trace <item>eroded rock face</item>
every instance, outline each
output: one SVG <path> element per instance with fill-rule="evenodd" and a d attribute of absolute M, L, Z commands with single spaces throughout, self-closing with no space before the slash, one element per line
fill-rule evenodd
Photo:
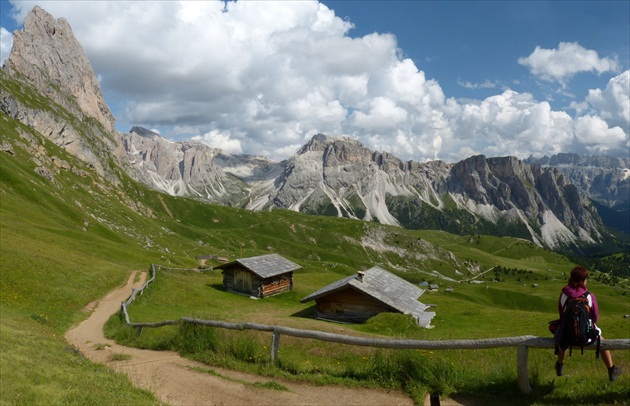
<path fill-rule="evenodd" d="M 13 47 L 5 67 L 6 71 L 12 75 L 21 75 L 36 86 L 44 94 L 69 110 L 75 110 L 75 102 L 83 113 L 99 121 L 107 131 L 114 132 L 114 118 L 103 98 L 101 90 L 91 65 L 80 43 L 76 40 L 68 23 L 64 18 L 56 19 L 37 5 L 25 18 L 24 29 L 14 31 Z M 74 96 L 74 100 L 64 97 L 64 91 Z"/>
<path fill-rule="evenodd" d="M 208 146 L 199 142 L 171 142 L 157 134 L 140 127 L 134 127 L 131 132 L 121 134 L 130 175 L 137 180 L 172 195 L 194 197 L 203 199 L 207 201 L 231 205 L 240 205 L 246 197 L 245 184 L 229 177 L 223 169 L 214 162 L 215 158 L 223 155 L 222 151 Z"/>
<path fill-rule="evenodd" d="M 534 158 L 528 158 L 526 162 L 540 165 L 544 167 L 552 167 L 563 173 L 568 182 L 576 186 L 582 193 L 601 204 L 611 207 L 618 207 L 626 210 L 630 203 L 630 158 L 595 156 L 586 156 L 574 154 L 561 153 L 550 157 Z"/>
<path fill-rule="evenodd" d="M 101 176 L 114 183 L 119 181 L 111 164 L 111 157 L 117 160 L 124 155 L 120 138 L 114 127 L 114 118 L 104 100 L 93 70 L 81 46 L 75 38 L 69 25 L 65 19 L 55 19 L 44 10 L 37 6 L 25 17 L 24 30 L 15 30 L 13 46 L 8 59 L 0 74 L 2 82 L 0 89 L 0 110 L 35 130 L 71 154 L 85 162 Z"/>
<path fill-rule="evenodd" d="M 90 63 L 65 20 L 55 18 L 36 6 L 26 18 L 23 31 L 16 31 L 13 48 L 6 66 L 0 73 L 0 110 L 32 128 L 83 161 L 111 182 L 116 182 L 117 162 L 135 179 L 170 194 L 197 198 L 206 201 L 258 210 L 280 208 L 315 214 L 334 215 L 414 228 L 441 228 L 453 232 L 522 236 L 547 247 L 597 241 L 601 220 L 581 189 L 586 188 L 594 195 L 608 194 L 619 200 L 628 194 L 629 166 L 608 168 L 596 174 L 584 172 L 583 162 L 574 157 L 551 158 L 544 162 L 523 162 L 514 157 L 490 158 L 475 156 L 454 164 L 437 161 L 421 163 L 402 160 L 386 152 L 371 151 L 353 138 L 316 135 L 288 160 L 276 164 L 263 157 L 229 154 L 199 142 L 172 142 L 146 129 L 134 127 L 130 133 L 118 134 L 114 128 L 114 119 L 104 100 Z M 67 164 L 59 160 L 50 166 L 57 170 L 67 170 Z M 581 175 L 565 171 L 567 167 L 579 168 Z M 549 167 L 554 159 L 558 162 L 558 169 Z M 1 150 L 11 154 L 11 148 L 2 145 Z M 48 179 L 48 172 L 37 172 Z M 44 97 L 32 91 L 34 86 Z"/>
<path fill-rule="evenodd" d="M 531 165 L 514 157 L 487 158 L 483 156 L 474 156 L 454 164 L 437 161 L 423 163 L 405 162 L 386 152 L 372 152 L 356 141 L 348 138 L 317 135 L 287 161 L 284 171 L 276 178 L 275 189 L 268 191 L 267 207 L 278 207 L 311 213 L 343 216 L 414 228 L 444 228 L 454 232 L 497 232 L 501 235 L 515 235 L 527 238 L 547 247 L 553 247 L 597 241 L 602 223 L 592 203 L 558 170 L 538 165 Z M 476 230 L 478 219 L 493 225 Z M 505 231 L 506 226 L 514 231 Z"/>
<path fill-rule="evenodd" d="M 414 228 L 446 227 L 451 231 L 468 227 L 468 232 L 475 232 L 477 218 L 495 226 L 485 226 L 487 231 L 493 227 L 501 233 L 501 224 L 510 225 L 521 235 L 549 247 L 596 241 L 602 224 L 593 205 L 560 171 L 538 165 L 530 165 L 514 157 L 487 158 L 483 156 L 474 156 L 454 164 L 438 161 L 422 163 L 405 162 L 385 152 L 372 152 L 356 141 L 348 138 L 317 135 L 287 161 L 284 171 L 277 177 L 274 190 L 269 192 L 268 207 L 278 207 L 311 213 L 343 216 Z M 449 209 L 451 214 L 444 214 L 444 209 Z M 454 214 L 461 218 L 448 218 Z"/>

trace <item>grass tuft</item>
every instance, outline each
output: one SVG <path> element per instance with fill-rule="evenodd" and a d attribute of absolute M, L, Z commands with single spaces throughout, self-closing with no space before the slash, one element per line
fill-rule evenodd
<path fill-rule="evenodd" d="M 128 354 L 118 353 L 113 353 L 107 358 L 111 361 L 121 361 L 128 360 L 132 358 L 132 356 Z"/>

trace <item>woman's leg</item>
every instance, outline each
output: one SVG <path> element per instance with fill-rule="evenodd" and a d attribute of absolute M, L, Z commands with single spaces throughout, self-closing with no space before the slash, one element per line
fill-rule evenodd
<path fill-rule="evenodd" d="M 563 364 L 566 352 L 567 351 L 558 351 L 557 356 L 557 360 L 558 364 Z"/>
<path fill-rule="evenodd" d="M 607 368 L 610 368 L 614 366 L 611 353 L 609 350 L 601 350 L 600 353 L 600 355 Z"/>
<path fill-rule="evenodd" d="M 558 349 L 557 352 L 557 361 L 555 365 L 556 375 L 559 376 L 563 376 L 563 363 L 565 356 L 566 351 L 562 351 Z"/>

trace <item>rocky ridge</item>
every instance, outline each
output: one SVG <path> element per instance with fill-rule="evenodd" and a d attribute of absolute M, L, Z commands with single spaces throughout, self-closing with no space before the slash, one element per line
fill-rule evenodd
<path fill-rule="evenodd" d="M 177 196 L 189 196 L 224 204 L 229 204 L 242 201 L 246 193 L 246 184 L 228 175 L 212 161 L 222 152 L 199 142 L 185 142 L 173 143 L 154 133 L 142 128 L 134 127 L 131 132 L 122 134 L 122 140 L 128 162 L 128 171 L 132 177 L 141 182 L 152 186 L 169 194 Z"/>
<path fill-rule="evenodd" d="M 68 22 L 63 18 L 56 19 L 42 8 L 36 6 L 24 19 L 24 30 L 15 30 L 12 51 L 7 61 L 5 69 L 11 75 L 20 75 L 33 83 L 35 87 L 59 104 L 70 110 L 74 110 L 75 101 L 81 112 L 99 121 L 107 131 L 114 132 L 114 118 L 104 99 L 94 71 L 81 45 L 76 39 Z M 69 92 L 74 98 L 67 98 L 56 89 L 62 89 Z"/>
<path fill-rule="evenodd" d="M 627 210 L 630 206 L 630 158 L 595 156 L 586 156 L 574 154 L 561 153 L 549 157 L 535 158 L 531 157 L 526 160 L 527 163 L 556 168 L 563 173 L 566 178 L 580 190 L 584 192 L 587 196 L 601 204 L 614 208 L 618 208 Z"/>
<path fill-rule="evenodd" d="M 65 19 L 56 20 L 36 6 L 26 19 L 23 32 L 16 32 L 14 48 L 1 74 L 10 76 L 13 83 L 27 83 L 52 100 L 55 106 L 46 105 L 46 101 L 32 102 L 35 98 L 19 86 L 11 86 L 4 79 L 0 88 L 0 110 L 31 127 L 115 182 L 113 162 L 117 163 L 136 180 L 173 195 L 193 197 L 205 201 L 258 210 L 281 208 L 309 213 L 346 217 L 412 228 L 436 228 L 458 233 L 507 235 L 523 237 L 550 248 L 597 243 L 602 237 L 602 222 L 593 205 L 565 173 L 546 162 L 524 162 L 513 157 L 491 158 L 475 156 L 453 164 L 437 161 L 422 163 L 402 160 L 386 152 L 372 151 L 351 138 L 316 135 L 288 160 L 276 164 L 263 157 L 229 154 L 199 142 L 172 142 L 146 129 L 135 127 L 128 133 L 118 134 L 113 127 L 113 118 L 103 99 L 93 70 Z"/>
<path fill-rule="evenodd" d="M 275 164 L 262 158 L 229 155 L 200 143 L 173 143 L 137 127 L 130 133 L 122 135 L 129 157 L 140 157 L 144 174 L 138 179 L 168 193 L 192 196 L 213 202 L 236 205 L 254 210 L 281 208 L 308 213 L 346 217 L 412 228 L 441 228 L 453 232 L 484 233 L 522 236 L 548 248 L 584 243 L 596 243 L 600 237 L 601 221 L 590 201 L 558 169 L 536 165 L 531 165 L 514 157 L 487 158 L 483 156 L 475 156 L 454 164 L 437 161 L 423 163 L 405 162 L 388 153 L 371 151 L 356 140 L 319 134 L 315 136 L 288 160 Z M 228 188 L 242 192 L 230 196 Z M 138 168 L 138 159 L 131 162 Z"/>
<path fill-rule="evenodd" d="M 64 18 L 56 19 L 36 5 L 24 20 L 24 30 L 15 30 L 12 50 L 2 70 L 2 74 L 12 78 L 14 83 L 24 82 L 27 86 L 8 88 L 8 81 L 3 80 L 0 89 L 0 109 L 11 117 L 15 118 L 44 135 L 53 142 L 92 166 L 100 175 L 108 177 L 110 181 L 116 181 L 106 156 L 121 156 L 123 152 L 120 139 L 114 127 L 114 118 L 104 99 L 95 74 L 80 44 L 75 38 L 70 26 Z M 41 94 L 32 94 L 32 87 Z"/>

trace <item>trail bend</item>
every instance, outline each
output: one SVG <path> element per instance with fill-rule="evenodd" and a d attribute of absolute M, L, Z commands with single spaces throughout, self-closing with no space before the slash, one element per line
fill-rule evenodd
<path fill-rule="evenodd" d="M 270 378 L 209 366 L 183 358 L 174 352 L 146 350 L 122 346 L 104 337 L 103 328 L 106 321 L 120 309 L 120 304 L 130 296 L 132 288 L 140 288 L 147 278 L 144 271 L 135 282 L 137 272 L 133 272 L 125 285 L 116 289 L 97 302 L 88 305 L 85 311 L 91 311 L 90 316 L 65 334 L 67 341 L 93 362 L 103 364 L 112 369 L 127 375 L 134 386 L 151 391 L 161 402 L 172 405 L 232 405 L 237 406 L 270 405 L 358 405 L 366 406 L 403 405 L 413 405 L 412 400 L 400 391 L 394 391 L 336 386 L 318 386 L 273 379 L 287 387 L 290 391 L 278 391 L 251 386 L 254 382 L 269 382 Z M 126 354 L 130 359 L 116 361 L 110 360 L 111 354 Z M 215 371 L 219 376 L 212 375 L 192 368 Z"/>

